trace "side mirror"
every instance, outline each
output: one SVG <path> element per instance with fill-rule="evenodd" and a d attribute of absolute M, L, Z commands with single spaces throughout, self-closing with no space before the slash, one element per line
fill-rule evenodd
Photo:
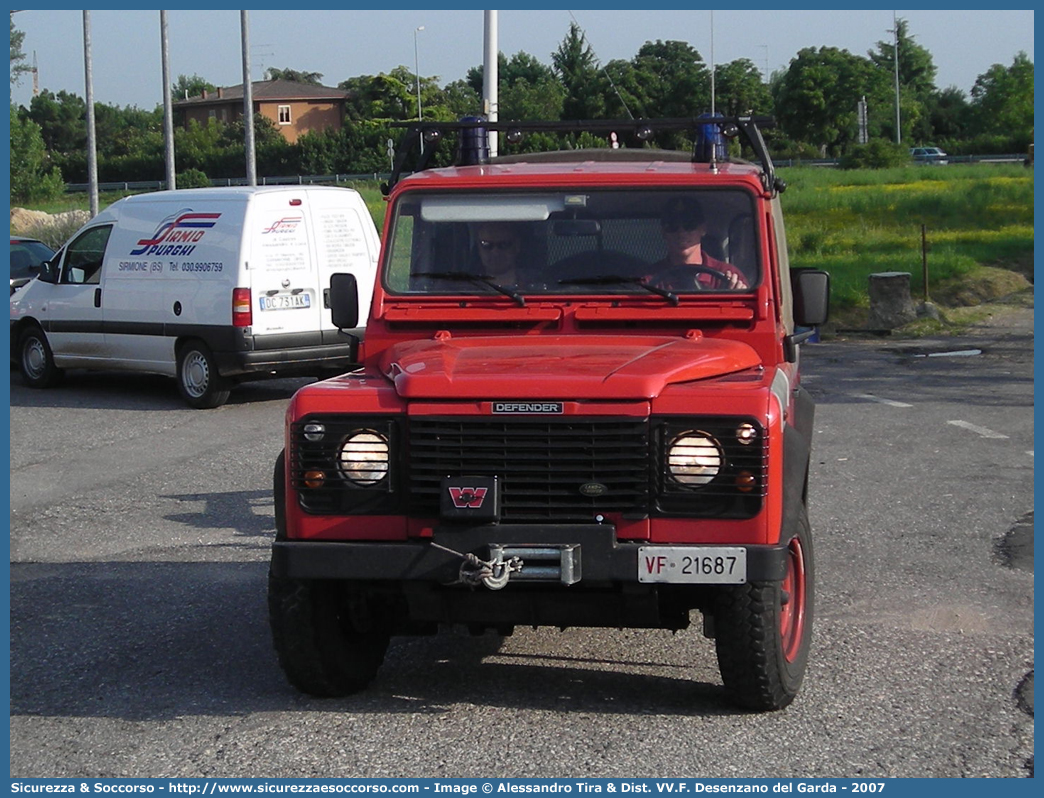
<path fill-rule="evenodd" d="M 59 282 L 59 256 L 56 256 L 50 260 L 42 262 L 39 267 L 39 273 L 37 279 L 42 282 L 56 284 Z"/>
<path fill-rule="evenodd" d="M 788 362 L 797 362 L 798 345 L 810 339 L 815 333 L 815 327 L 827 321 L 829 309 L 829 274 L 825 271 L 810 269 L 792 269 L 790 273 L 793 299 L 793 316 L 795 325 L 805 330 L 785 336 L 783 343 L 785 356 Z"/>
<path fill-rule="evenodd" d="M 810 269 L 793 269 L 790 274 L 794 301 L 793 312 L 795 324 L 799 326 L 812 327 L 824 324 L 828 320 L 829 308 L 830 276 L 826 271 Z"/>
<path fill-rule="evenodd" d="M 331 275 L 329 300 L 332 322 L 340 330 L 352 330 L 358 326 L 359 316 L 359 303 L 357 282 L 353 273 L 336 273 Z"/>

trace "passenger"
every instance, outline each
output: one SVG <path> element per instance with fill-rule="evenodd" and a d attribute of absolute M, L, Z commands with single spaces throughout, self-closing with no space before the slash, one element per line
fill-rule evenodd
<path fill-rule="evenodd" d="M 689 197 L 679 197 L 669 201 L 661 215 L 661 228 L 667 252 L 666 257 L 652 266 L 652 271 L 648 281 L 669 289 L 683 290 L 694 288 L 707 290 L 745 289 L 750 286 L 741 271 L 731 264 L 711 256 L 703 247 L 703 239 L 707 232 L 705 216 L 698 201 Z"/>

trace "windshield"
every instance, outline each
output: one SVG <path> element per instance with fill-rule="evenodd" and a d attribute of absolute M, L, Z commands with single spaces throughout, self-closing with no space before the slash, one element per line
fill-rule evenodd
<path fill-rule="evenodd" d="M 677 302 L 677 295 L 704 291 L 745 293 L 758 285 L 761 273 L 752 195 L 740 190 L 675 191 L 667 190 L 587 190 L 493 194 L 489 192 L 409 193 L 397 202 L 384 281 L 388 291 L 398 294 L 506 295 L 521 302 L 523 297 L 557 294 L 621 294 L 658 295 Z"/>

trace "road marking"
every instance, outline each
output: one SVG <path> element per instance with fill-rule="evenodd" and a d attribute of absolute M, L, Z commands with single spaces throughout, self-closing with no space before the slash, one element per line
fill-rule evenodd
<path fill-rule="evenodd" d="M 897 401 L 878 397 L 871 394 L 853 394 L 854 397 L 864 399 L 894 407 L 907 408 L 912 407 L 912 405 L 907 403 Z"/>
<path fill-rule="evenodd" d="M 981 349 L 969 349 L 967 350 L 948 351 L 940 352 L 922 353 L 914 354 L 913 357 L 969 357 L 983 354 Z"/>
<path fill-rule="evenodd" d="M 974 432 L 984 438 L 999 439 L 1007 439 L 1009 436 L 990 430 L 990 429 L 959 420 L 951 420 L 946 423 Z"/>

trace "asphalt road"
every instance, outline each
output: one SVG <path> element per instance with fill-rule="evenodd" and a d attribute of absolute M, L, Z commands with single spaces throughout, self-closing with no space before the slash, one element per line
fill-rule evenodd
<path fill-rule="evenodd" d="M 1033 575 L 1032 570 L 1033 448 L 1032 311 L 963 338 L 934 341 L 853 340 L 804 346 L 803 371 L 818 404 L 810 505 L 818 566 L 817 615 L 811 663 L 802 693 L 787 711 L 764 715 L 737 712 L 722 700 L 712 644 L 693 627 L 686 632 L 521 629 L 504 641 L 453 634 L 395 641 L 372 689 L 351 699 L 320 701 L 297 694 L 284 682 L 271 649 L 265 610 L 266 559 L 274 530 L 269 483 L 286 401 L 303 381 L 286 380 L 240 387 L 227 406 L 210 412 L 184 409 L 169 379 L 73 373 L 62 388 L 44 392 L 26 390 L 11 372 L 11 776 L 15 777 L 567 777 L 1024 777 L 1032 774 Z"/>

